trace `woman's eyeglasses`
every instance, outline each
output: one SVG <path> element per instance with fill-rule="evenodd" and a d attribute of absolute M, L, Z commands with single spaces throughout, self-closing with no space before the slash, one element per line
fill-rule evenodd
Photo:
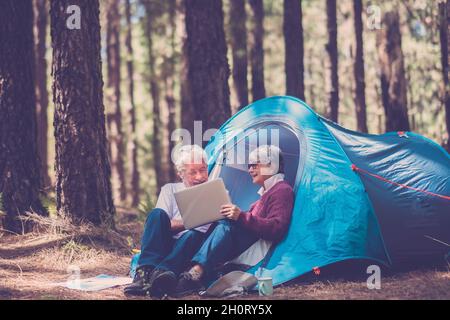
<path fill-rule="evenodd" d="M 255 164 L 248 164 L 248 169 L 252 169 L 250 168 L 256 169 L 258 165 L 257 163 Z"/>
<path fill-rule="evenodd" d="M 270 162 L 266 164 L 264 163 L 258 163 L 260 162 L 256 163 L 248 164 L 248 169 L 252 168 L 255 169 L 261 165 L 268 165 L 272 164 Z"/>

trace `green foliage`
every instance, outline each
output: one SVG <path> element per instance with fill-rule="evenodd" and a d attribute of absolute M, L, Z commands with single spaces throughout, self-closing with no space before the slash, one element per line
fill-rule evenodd
<path fill-rule="evenodd" d="M 72 255 L 77 254 L 81 254 L 86 251 L 90 250 L 90 247 L 80 243 L 74 240 L 70 240 L 62 246 L 62 249 L 64 253 Z"/>
<path fill-rule="evenodd" d="M 138 218 L 139 221 L 144 222 L 146 218 L 148 213 L 155 207 L 155 203 L 150 193 L 146 193 L 144 197 L 141 201 L 138 206 L 139 217 Z"/>
<path fill-rule="evenodd" d="M 46 210 L 49 214 L 50 217 L 56 217 L 57 215 L 57 210 L 56 199 L 53 197 L 49 195 L 41 194 L 39 197 L 40 200 L 42 205 Z"/>
<path fill-rule="evenodd" d="M 66 263 L 71 264 L 73 261 L 82 260 L 95 256 L 99 254 L 98 250 L 91 247 L 73 239 L 72 239 L 63 244 L 61 248 L 62 258 Z"/>
<path fill-rule="evenodd" d="M 130 248 L 134 248 L 135 246 L 133 239 L 131 236 L 128 236 L 126 239 L 127 244 Z"/>

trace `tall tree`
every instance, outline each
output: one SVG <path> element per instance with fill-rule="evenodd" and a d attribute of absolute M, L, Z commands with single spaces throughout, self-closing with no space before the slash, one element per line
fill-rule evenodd
<path fill-rule="evenodd" d="M 112 198 L 110 177 L 111 171 L 108 158 L 105 122 L 105 111 L 103 103 L 101 60 L 99 10 L 99 0 L 52 0 L 51 5 L 51 32 L 53 53 L 52 72 L 54 78 L 53 89 L 53 96 L 55 107 L 54 125 L 55 129 L 56 157 L 56 187 L 57 209 L 60 214 L 68 214 L 76 220 L 87 220 L 99 225 L 104 224 L 112 227 L 115 210 Z M 71 4 L 79 7 L 82 14 L 80 29 L 69 29 L 66 25 L 68 16 L 66 10 Z"/>
<path fill-rule="evenodd" d="M 250 61 L 252 77 L 252 81 L 251 88 L 253 101 L 261 99 L 266 96 L 264 80 L 264 49 L 263 45 L 264 31 L 264 7 L 263 0 L 249 0 L 252 13 L 252 25 L 250 45 Z"/>
<path fill-rule="evenodd" d="M 232 54 L 232 74 L 234 86 L 237 95 L 238 103 L 238 109 L 240 109 L 248 104 L 248 93 L 247 70 L 248 66 L 247 55 L 247 41 L 246 18 L 246 13 L 245 0 L 230 0 L 230 11 L 229 20 Z"/>
<path fill-rule="evenodd" d="M 161 134 L 160 134 L 162 126 L 161 115 L 160 94 L 159 80 L 156 71 L 156 60 L 153 45 L 153 39 L 155 31 L 155 20 L 158 12 L 156 6 L 159 4 L 152 0 L 144 0 L 144 3 L 146 15 L 146 25 L 145 32 L 148 45 L 149 80 L 150 84 L 150 92 L 153 104 L 152 117 L 153 128 L 151 141 L 153 157 L 154 168 L 156 180 L 157 194 L 166 181 L 165 172 L 163 169 L 162 158 L 163 153 L 161 141 Z"/>
<path fill-rule="evenodd" d="M 175 89 L 175 65 L 177 61 L 176 54 L 177 54 L 175 41 L 176 31 L 176 23 L 177 5 L 176 0 L 168 0 L 169 25 L 168 25 L 170 44 L 170 56 L 166 57 L 164 65 L 165 65 L 165 75 L 164 79 L 165 85 L 165 98 L 168 110 L 167 136 L 168 142 L 167 162 L 168 177 L 169 181 L 175 181 L 177 177 L 174 164 L 171 160 L 171 153 L 175 146 L 175 142 L 171 138 L 171 134 L 176 130 L 176 112 Z"/>
<path fill-rule="evenodd" d="M 134 52 L 132 42 L 133 39 L 132 34 L 132 23 L 131 19 L 132 15 L 131 8 L 131 0 L 126 0 L 125 3 L 126 29 L 126 36 L 125 43 L 127 55 L 127 59 L 126 64 L 127 68 L 128 84 L 129 104 L 128 111 L 130 118 L 130 128 L 128 144 L 130 167 L 129 165 L 131 178 L 130 189 L 131 205 L 135 207 L 139 204 L 140 185 L 139 184 L 140 176 L 137 159 L 138 155 L 138 148 L 136 124 L 136 110 L 134 94 L 134 62 L 133 64 Z"/>
<path fill-rule="evenodd" d="M 203 130 L 219 128 L 222 123 L 230 117 L 231 113 L 228 80 L 230 72 L 227 57 L 227 49 L 224 30 L 224 20 L 221 0 L 209 0 L 205 1 L 193 0 L 185 0 L 185 17 L 187 36 L 188 79 L 189 83 L 190 94 L 192 101 L 194 120 L 198 120 L 202 121 Z M 191 134 L 193 138 L 193 132 Z"/>
<path fill-rule="evenodd" d="M 285 49 L 285 64 L 286 86 L 286 91 L 287 95 L 295 96 L 305 101 L 304 72 L 304 50 L 303 37 L 302 14 L 302 7 L 301 0 L 284 0 L 284 15 L 283 26 Z"/>
<path fill-rule="evenodd" d="M 37 128 L 38 154 L 39 153 L 41 168 L 41 179 L 42 187 L 45 188 L 50 187 L 51 183 L 50 177 L 48 171 L 48 141 L 47 137 L 48 131 L 48 119 L 47 114 L 48 102 L 47 79 L 47 72 L 46 47 L 47 31 L 48 17 L 47 0 L 33 0 L 34 12 L 34 25 L 35 47 L 35 69 L 36 91 L 36 106 Z"/>
<path fill-rule="evenodd" d="M 337 15 L 336 0 L 326 0 L 327 19 L 328 41 L 326 47 L 328 55 L 328 70 L 329 74 L 327 78 L 328 103 L 329 111 L 329 116 L 332 121 L 336 122 L 338 121 L 339 103 L 339 87 L 338 64 L 337 30 Z"/>
<path fill-rule="evenodd" d="M 407 108 L 407 97 L 404 60 L 401 44 L 401 35 L 399 21 L 399 16 L 397 11 L 385 12 L 383 19 L 383 27 L 377 32 L 377 43 L 379 62 L 381 70 L 381 82 L 382 100 L 385 113 L 385 121 L 386 131 L 410 131 Z"/>
<path fill-rule="evenodd" d="M 39 200 L 40 173 L 37 147 L 35 105 L 33 38 L 33 9 L 31 0 L 18 1 L 12 0 L 5 0 L 0 3 L 0 155 L 0 192 L 4 210 L 7 214 L 3 225 L 7 229 L 14 232 L 29 231 L 29 225 L 25 224 L 23 229 L 19 217 L 27 212 L 32 210 L 40 214 L 46 214 Z"/>
<path fill-rule="evenodd" d="M 441 55 L 441 60 L 443 77 L 444 91 L 444 101 L 446 116 L 446 123 L 448 136 L 446 148 L 450 153 L 450 87 L 449 76 L 450 68 L 449 70 L 450 58 L 449 54 L 450 50 L 450 0 L 446 0 L 448 2 L 439 4 L 440 18 L 440 33 Z"/>
<path fill-rule="evenodd" d="M 366 108 L 365 81 L 364 53 L 363 36 L 362 7 L 362 0 L 353 0 L 354 19 L 355 39 L 356 47 L 354 65 L 355 90 L 355 94 L 354 98 L 356 110 L 357 128 L 358 131 L 366 133 L 368 132 L 367 123 Z"/>
<path fill-rule="evenodd" d="M 185 19 L 185 7 L 184 0 L 178 0 L 177 5 L 177 14 L 179 18 L 182 40 L 182 45 L 180 76 L 180 93 L 181 115 L 181 127 L 191 132 L 193 131 L 194 115 L 194 109 L 192 103 L 192 98 L 190 95 L 191 91 L 189 87 L 188 74 L 188 66 L 187 43 L 187 39 Z"/>
<path fill-rule="evenodd" d="M 126 189 L 124 157 L 125 153 L 125 149 L 123 137 L 121 103 L 121 91 L 120 87 L 121 77 L 120 40 L 120 19 L 119 2 L 116 0 L 108 0 L 106 9 L 107 19 L 106 37 L 107 67 L 108 74 L 107 81 L 107 107 L 108 133 L 110 141 L 110 153 L 112 169 L 113 186 L 119 197 L 122 202 L 126 200 L 127 193 Z"/>

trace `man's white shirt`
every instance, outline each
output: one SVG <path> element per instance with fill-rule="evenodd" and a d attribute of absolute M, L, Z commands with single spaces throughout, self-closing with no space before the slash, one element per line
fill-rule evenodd
<path fill-rule="evenodd" d="M 186 189 L 185 183 L 180 182 L 178 183 L 170 183 L 166 184 L 162 187 L 155 207 L 164 210 L 168 215 L 170 220 L 176 219 L 183 221 L 175 199 L 174 193 L 182 190 Z M 210 228 L 210 224 L 202 226 L 194 229 L 204 233 Z M 183 230 L 172 237 L 177 239 L 182 236 L 188 230 Z"/>

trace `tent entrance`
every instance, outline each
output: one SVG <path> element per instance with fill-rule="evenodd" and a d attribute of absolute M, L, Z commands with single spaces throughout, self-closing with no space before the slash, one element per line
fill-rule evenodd
<path fill-rule="evenodd" d="M 223 179 L 227 189 L 229 190 L 231 201 L 243 210 L 248 210 L 251 204 L 259 198 L 258 191 L 260 187 L 252 183 L 252 179 L 248 173 L 248 155 L 259 146 L 267 144 L 273 144 L 277 146 L 282 150 L 285 164 L 284 168 L 286 181 L 293 187 L 295 192 L 298 175 L 301 174 L 300 165 L 301 136 L 288 125 L 284 123 L 271 121 L 267 121 L 248 128 L 243 132 L 238 133 L 224 145 L 210 174 L 212 178 L 219 177 Z"/>

